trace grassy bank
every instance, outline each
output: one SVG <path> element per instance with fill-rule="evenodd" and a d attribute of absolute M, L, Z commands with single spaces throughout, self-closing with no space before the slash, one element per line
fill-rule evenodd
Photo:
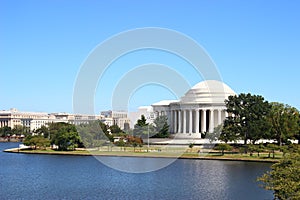
<path fill-rule="evenodd" d="M 282 156 L 282 153 L 279 152 L 275 154 L 275 158 L 268 158 L 269 154 L 267 153 L 261 153 L 260 156 L 254 153 L 251 157 L 249 154 L 241 154 L 226 152 L 223 156 L 220 152 L 212 150 L 206 150 L 194 148 L 195 149 L 189 149 L 177 147 L 171 148 L 166 149 L 158 146 L 154 147 L 151 147 L 148 149 L 144 147 L 140 148 L 135 148 L 129 147 L 125 148 L 115 147 L 111 149 L 106 147 L 94 149 L 87 150 L 83 149 L 79 149 L 74 151 L 60 151 L 49 149 L 41 150 L 43 149 L 31 150 L 21 150 L 17 148 L 5 150 L 5 152 L 15 153 L 36 154 L 61 155 L 69 155 L 92 156 L 108 156 L 131 157 L 138 157 L 161 158 L 168 158 L 191 159 L 214 160 L 222 160 L 241 161 L 264 162 L 269 162 L 273 163 L 278 161 Z"/>

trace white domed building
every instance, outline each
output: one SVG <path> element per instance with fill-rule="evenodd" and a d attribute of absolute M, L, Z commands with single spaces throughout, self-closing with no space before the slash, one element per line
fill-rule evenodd
<path fill-rule="evenodd" d="M 201 138 L 201 133 L 208 132 L 213 132 L 214 128 L 221 124 L 228 115 L 227 111 L 226 113 L 225 100 L 230 96 L 236 94 L 229 86 L 222 82 L 214 80 L 207 80 L 197 84 L 193 87 L 179 100 L 173 101 L 175 100 L 170 101 L 164 100 L 159 102 L 152 105 L 154 113 L 158 116 L 161 115 L 166 115 L 170 126 L 170 132 L 173 133 L 183 134 L 187 136 L 191 136 L 197 138 Z"/>

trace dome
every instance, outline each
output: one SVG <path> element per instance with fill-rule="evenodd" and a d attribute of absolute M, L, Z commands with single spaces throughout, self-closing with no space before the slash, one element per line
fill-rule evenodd
<path fill-rule="evenodd" d="M 234 91 L 227 85 L 224 83 L 220 81 L 214 80 L 208 80 L 199 83 L 192 87 L 181 99 L 180 103 L 184 103 L 186 104 L 190 103 L 213 104 L 224 104 L 225 99 L 227 99 L 231 95 L 236 95 Z"/>

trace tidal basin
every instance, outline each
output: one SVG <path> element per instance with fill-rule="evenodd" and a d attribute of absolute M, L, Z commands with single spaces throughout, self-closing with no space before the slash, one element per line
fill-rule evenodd
<path fill-rule="evenodd" d="M 125 173 L 107 167 L 92 156 L 47 155 L 24 154 L 12 153 L 3 153 L 4 149 L 17 147 L 19 143 L 0 143 L 0 189 L 1 199 L 226 199 L 230 200 L 239 199 L 273 199 L 272 191 L 267 191 L 259 187 L 256 178 L 266 172 L 272 164 L 268 163 L 246 162 L 236 161 L 199 160 L 185 159 L 179 159 L 170 165 L 160 170 L 148 173 Z M 111 159 L 118 159 L 121 165 L 125 163 L 128 165 L 140 165 L 146 162 L 151 162 L 151 159 L 167 159 L 165 158 L 146 158 L 124 157 L 111 157 Z"/>

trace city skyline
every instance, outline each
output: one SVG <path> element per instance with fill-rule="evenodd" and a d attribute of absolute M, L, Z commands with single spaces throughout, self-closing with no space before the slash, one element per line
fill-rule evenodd
<path fill-rule="evenodd" d="M 15 3 L 11 1 L 1 1 L 0 24 L 1 31 L 0 42 L 0 82 L 2 86 L 0 100 L 0 110 L 7 110 L 14 107 L 20 110 L 41 112 L 66 112 L 73 113 L 72 104 L 72 98 L 75 81 L 82 64 L 95 47 L 108 38 L 121 32 L 138 28 L 149 27 L 160 27 L 177 31 L 192 38 L 205 49 L 215 63 L 223 80 L 227 84 L 237 93 L 249 93 L 263 95 L 266 100 L 281 102 L 300 109 L 299 99 L 300 94 L 295 91 L 295 81 L 298 77 L 300 70 L 300 62 L 298 58 L 300 42 L 298 38 L 300 34 L 300 29 L 297 25 L 300 15 L 297 9 L 300 3 L 296 1 L 287 2 L 283 4 L 278 1 L 224 2 L 195 1 L 185 2 L 174 1 L 130 2 L 83 2 L 65 1 L 61 2 L 45 1 L 27 1 Z M 166 52 L 147 49 L 130 53 L 121 57 L 112 64 L 102 77 L 95 92 L 95 112 L 112 109 L 110 99 L 119 80 L 129 71 L 140 65 L 147 63 L 160 63 L 170 66 L 187 80 L 190 87 L 202 81 L 203 77 L 196 73 L 189 63 L 176 56 Z M 157 84 L 152 84 L 144 86 L 133 92 L 129 102 L 128 111 L 134 111 L 140 106 L 149 105 L 164 99 L 179 99 L 171 91 Z"/>

